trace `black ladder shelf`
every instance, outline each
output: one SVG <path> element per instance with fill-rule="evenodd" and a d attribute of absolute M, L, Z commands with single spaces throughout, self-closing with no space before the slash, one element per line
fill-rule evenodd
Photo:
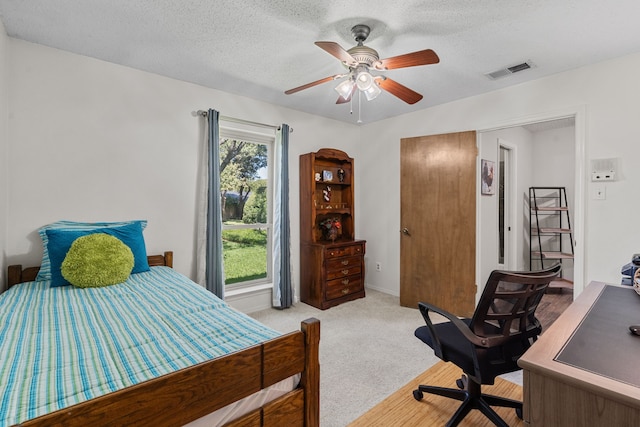
<path fill-rule="evenodd" d="M 529 204 L 531 212 L 530 219 L 530 269 L 534 270 L 534 261 L 539 262 L 541 270 L 558 261 L 562 263 L 565 260 L 573 260 L 574 256 L 573 239 L 566 192 L 566 187 L 529 187 Z M 552 261 L 545 266 L 545 261 Z M 568 243 L 566 240 L 563 236 L 568 236 Z"/>

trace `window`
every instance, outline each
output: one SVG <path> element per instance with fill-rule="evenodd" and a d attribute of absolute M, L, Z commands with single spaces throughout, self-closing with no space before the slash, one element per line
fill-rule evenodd
<path fill-rule="evenodd" d="M 271 270 L 272 224 L 272 187 L 271 183 L 272 171 L 271 159 L 274 141 L 274 136 L 221 127 L 220 132 L 220 187 L 222 215 L 222 227 L 223 257 L 226 288 L 239 287 L 271 282 L 272 278 Z"/>

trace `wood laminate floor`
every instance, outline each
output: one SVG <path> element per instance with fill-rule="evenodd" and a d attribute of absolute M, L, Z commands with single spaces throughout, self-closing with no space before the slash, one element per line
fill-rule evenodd
<path fill-rule="evenodd" d="M 551 293 L 546 293 L 543 297 L 536 311 L 536 316 L 540 321 L 543 327 L 543 334 L 573 301 L 573 290 L 564 289 L 559 292 L 555 291 Z"/>
<path fill-rule="evenodd" d="M 420 384 L 427 384 L 451 387 L 460 376 L 461 372 L 454 364 L 441 361 L 429 369 L 349 425 L 349 427 L 407 427 L 444 426 L 455 412 L 461 402 L 444 397 L 426 393 L 421 401 L 414 400 L 412 392 Z M 483 386 L 483 392 L 518 400 L 522 400 L 522 387 L 511 382 L 497 378 L 494 386 Z M 460 422 L 459 427 L 490 427 L 495 425 L 479 411 L 473 410 Z M 524 426 L 524 422 L 517 417 L 514 409 L 506 408 L 494 408 L 507 424 L 512 427 Z"/>

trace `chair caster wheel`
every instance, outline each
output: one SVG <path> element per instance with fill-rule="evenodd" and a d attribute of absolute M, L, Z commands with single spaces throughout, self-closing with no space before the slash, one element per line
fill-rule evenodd
<path fill-rule="evenodd" d="M 418 389 L 413 391 L 413 396 L 417 401 L 421 401 L 423 398 L 423 392 Z"/>
<path fill-rule="evenodd" d="M 515 408 L 515 411 L 518 418 L 522 420 L 523 418 L 523 409 L 521 408 Z"/>

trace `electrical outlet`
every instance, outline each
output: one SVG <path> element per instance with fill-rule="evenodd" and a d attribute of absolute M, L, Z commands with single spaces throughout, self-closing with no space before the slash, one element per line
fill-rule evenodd
<path fill-rule="evenodd" d="M 376 262 L 376 270 L 377 272 L 381 272 L 382 271 L 381 262 Z"/>

